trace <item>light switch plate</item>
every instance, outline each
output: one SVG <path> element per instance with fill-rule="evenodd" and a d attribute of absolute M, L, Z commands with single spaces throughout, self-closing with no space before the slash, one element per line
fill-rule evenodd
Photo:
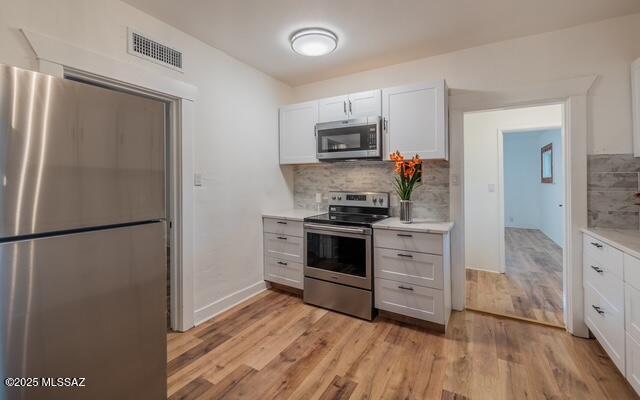
<path fill-rule="evenodd" d="M 317 203 L 321 203 L 322 201 L 322 193 L 318 192 L 316 192 L 315 197 L 316 204 Z"/>
<path fill-rule="evenodd" d="M 199 173 L 194 173 L 194 186 L 202 186 L 202 175 Z"/>

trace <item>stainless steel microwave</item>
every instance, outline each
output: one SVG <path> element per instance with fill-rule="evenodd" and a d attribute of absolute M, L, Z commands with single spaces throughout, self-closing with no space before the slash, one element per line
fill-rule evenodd
<path fill-rule="evenodd" d="M 378 116 L 316 124 L 316 146 L 317 158 L 321 161 L 327 161 L 345 159 L 382 159 L 381 128 L 381 118 Z"/>

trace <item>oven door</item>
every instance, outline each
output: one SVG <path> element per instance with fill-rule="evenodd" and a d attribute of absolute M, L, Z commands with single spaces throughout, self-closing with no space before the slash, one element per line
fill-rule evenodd
<path fill-rule="evenodd" d="M 304 276 L 370 290 L 372 286 L 372 271 L 371 228 L 350 227 L 305 223 L 304 228 L 305 235 L 304 248 Z"/>
<path fill-rule="evenodd" d="M 368 158 L 381 158 L 380 121 L 380 117 L 371 117 L 369 118 L 356 119 L 326 123 L 321 123 L 316 125 L 316 134 L 317 156 L 318 160 L 337 159 Z"/>

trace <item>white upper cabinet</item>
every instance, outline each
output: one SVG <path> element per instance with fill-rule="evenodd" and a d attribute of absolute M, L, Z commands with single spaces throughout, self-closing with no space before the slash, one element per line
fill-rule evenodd
<path fill-rule="evenodd" d="M 317 163 L 315 147 L 315 126 L 318 121 L 318 102 L 314 101 L 280 107 L 279 116 L 280 121 L 279 134 L 280 156 L 280 164 L 294 164 Z"/>
<path fill-rule="evenodd" d="M 373 90 L 371 91 L 361 92 L 348 95 L 348 106 L 347 108 L 349 112 L 350 118 L 359 118 L 373 116 L 381 116 L 381 90 Z"/>
<path fill-rule="evenodd" d="M 319 112 L 318 115 L 318 122 L 328 122 L 344 120 L 349 118 L 348 113 L 348 95 L 340 96 L 322 99 L 318 101 Z"/>
<path fill-rule="evenodd" d="M 632 101 L 633 129 L 634 134 L 633 137 L 634 153 L 635 157 L 640 157 L 640 59 L 637 59 L 631 66 Z"/>
<path fill-rule="evenodd" d="M 447 88 L 444 80 L 382 89 L 382 112 L 384 128 L 384 143 L 385 159 L 389 159 L 389 153 L 399 150 L 406 158 L 417 154 L 424 159 L 448 159 L 447 106 Z"/>
<path fill-rule="evenodd" d="M 318 101 L 319 107 L 319 122 L 331 122 L 349 119 L 381 115 L 381 90 L 368 91 L 322 99 Z"/>

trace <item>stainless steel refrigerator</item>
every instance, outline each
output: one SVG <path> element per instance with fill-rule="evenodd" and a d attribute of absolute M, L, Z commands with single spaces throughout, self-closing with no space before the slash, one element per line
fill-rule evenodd
<path fill-rule="evenodd" d="M 38 387 L 9 387 L 0 383 L 0 400 L 27 399 L 166 399 L 166 271 L 167 267 L 165 217 L 165 104 L 152 99 L 32 72 L 9 66 L 0 66 L 0 377 L 5 378 L 38 378 Z M 64 387 L 65 381 L 50 381 L 41 378 L 82 378 L 84 386 Z M 35 380 L 17 381 L 24 385 Z"/>

